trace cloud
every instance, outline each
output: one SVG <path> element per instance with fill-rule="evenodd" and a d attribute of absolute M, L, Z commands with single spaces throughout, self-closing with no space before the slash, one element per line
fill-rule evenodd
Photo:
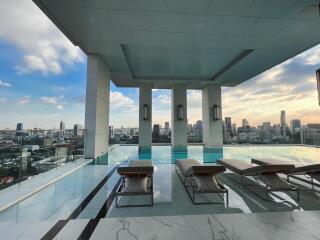
<path fill-rule="evenodd" d="M 1 80 L 0 81 L 0 88 L 3 87 L 11 87 L 11 84 L 7 82 L 5 82 Z"/>
<path fill-rule="evenodd" d="M 202 118 L 202 91 L 200 90 L 188 90 L 187 93 L 187 107 L 188 123 L 194 123 L 198 120 L 201 120 Z"/>
<path fill-rule="evenodd" d="M 64 109 L 64 105 L 61 103 L 59 102 L 64 99 L 64 96 L 53 97 L 43 96 L 40 98 L 40 101 L 44 104 L 55 106 L 58 110 L 62 110 Z"/>
<path fill-rule="evenodd" d="M 7 98 L 1 97 L 0 98 L 0 104 L 6 103 L 7 102 Z"/>
<path fill-rule="evenodd" d="M 304 64 L 311 65 L 315 65 L 319 64 L 320 54 L 320 45 L 317 46 L 301 54 L 297 57 L 297 60 L 299 60 L 303 62 Z"/>
<path fill-rule="evenodd" d="M 111 111 L 116 112 L 134 112 L 138 110 L 138 105 L 134 100 L 129 97 L 118 91 L 111 91 L 110 94 L 110 105 Z"/>
<path fill-rule="evenodd" d="M 53 92 L 57 93 L 60 92 L 64 92 L 72 90 L 74 88 L 71 86 L 56 86 L 51 88 Z"/>
<path fill-rule="evenodd" d="M 31 101 L 31 97 L 29 96 L 25 96 L 21 97 L 18 101 L 18 105 L 19 104 L 23 105 L 29 103 Z"/>
<path fill-rule="evenodd" d="M 50 74 L 58 74 L 62 73 L 64 65 L 72 65 L 72 64 L 84 62 L 84 55 L 80 49 L 72 44 L 42 12 L 32 1 L 18 0 L 13 0 L 9 1 L 3 1 L 0 10 L 1 19 L 6 19 L 9 21 L 0 21 L 0 38 L 1 38 L 15 45 L 18 49 L 22 51 L 23 55 L 19 62 L 15 67 L 18 73 L 23 74 L 27 74 L 36 71 L 40 72 L 45 75 Z"/>
<path fill-rule="evenodd" d="M 223 88 L 222 94 L 223 106 L 223 115 L 232 117 L 234 122 L 240 124 L 242 118 L 247 118 L 252 125 L 258 125 L 265 121 L 270 121 L 273 123 L 280 123 L 280 110 L 286 110 L 287 114 L 287 123 L 294 118 L 302 119 L 303 123 L 307 123 L 317 118 L 320 114 L 320 109 L 317 103 L 316 81 L 315 74 L 315 69 L 320 67 L 319 62 L 313 61 L 314 57 L 320 58 L 320 45 L 314 48 L 305 52 L 237 86 L 233 88 Z"/>

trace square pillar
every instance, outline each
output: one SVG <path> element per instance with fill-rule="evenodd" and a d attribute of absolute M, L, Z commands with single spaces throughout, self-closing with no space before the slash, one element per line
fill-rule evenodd
<path fill-rule="evenodd" d="M 187 89 L 186 85 L 178 84 L 172 87 L 172 98 L 171 105 L 172 103 L 171 112 L 171 123 L 172 127 L 171 136 L 171 142 L 173 147 L 186 147 L 187 145 L 187 93 Z M 182 110 L 183 114 L 182 119 L 179 119 L 179 106 L 184 110 Z"/>
<path fill-rule="evenodd" d="M 85 117 L 85 127 L 86 131 L 85 144 L 85 158 L 96 158 L 101 155 L 107 152 L 108 148 L 109 122 L 109 107 L 110 85 L 110 72 L 108 68 L 101 59 L 98 55 L 88 54 L 87 73 L 86 94 Z"/>
<path fill-rule="evenodd" d="M 223 144 L 222 120 L 222 115 L 221 86 L 217 85 L 209 85 L 202 90 L 202 107 L 203 129 L 203 142 L 205 146 L 209 147 L 222 146 Z M 214 120 L 213 115 L 213 106 L 216 105 L 220 108 L 219 115 L 220 115 L 219 120 Z"/>
<path fill-rule="evenodd" d="M 141 83 L 139 89 L 139 147 L 143 148 L 147 148 L 151 147 L 152 143 L 152 84 L 146 83 Z"/>

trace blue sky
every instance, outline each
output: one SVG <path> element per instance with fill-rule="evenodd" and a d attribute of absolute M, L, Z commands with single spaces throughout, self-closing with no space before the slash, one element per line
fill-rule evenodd
<path fill-rule="evenodd" d="M 38 127 L 47 129 L 59 126 L 60 120 L 64 120 L 67 127 L 72 127 L 74 123 L 84 124 L 84 110 L 86 71 L 86 57 L 79 48 L 72 45 L 68 40 L 31 1 L 20 0 L 2 1 L 0 12 L 2 19 L 14 19 L 14 21 L 0 21 L 0 129 L 7 128 L 15 128 L 17 122 L 23 122 L 26 128 Z M 239 125 L 243 117 L 247 118 L 252 125 L 257 125 L 264 121 L 279 123 L 280 110 L 287 110 L 287 122 L 294 118 L 300 118 L 304 124 L 311 122 L 320 122 L 320 108 L 317 101 L 315 70 L 320 67 L 320 45 L 294 58 L 234 88 L 222 88 L 223 116 L 230 116 Z M 110 104 L 110 125 L 118 126 L 138 126 L 138 89 L 130 88 L 118 88 L 111 83 Z M 166 121 L 170 121 L 170 90 L 153 90 L 153 122 L 162 124 Z M 188 120 L 192 123 L 201 118 L 201 91 L 189 90 L 188 95 Z"/>

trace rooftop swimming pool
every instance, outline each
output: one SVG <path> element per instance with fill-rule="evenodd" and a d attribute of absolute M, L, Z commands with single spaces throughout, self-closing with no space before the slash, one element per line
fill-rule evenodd
<path fill-rule="evenodd" d="M 320 162 L 320 148 L 305 146 L 283 145 L 274 145 L 270 146 L 266 145 L 254 146 L 246 146 L 242 145 L 236 146 L 229 146 L 208 148 L 201 146 L 189 146 L 186 148 L 176 148 L 174 149 L 170 146 L 154 146 L 149 149 L 139 149 L 138 146 L 127 146 L 123 145 L 121 146 L 114 146 L 107 156 L 102 157 L 96 161 L 96 164 L 112 164 L 119 163 L 136 159 L 147 160 L 151 160 L 157 164 L 175 164 L 176 159 L 195 159 L 205 163 L 216 163 L 217 159 L 238 159 L 250 162 L 251 158 L 271 158 L 294 162 L 304 162 L 309 163 Z"/>
<path fill-rule="evenodd" d="M 69 218 L 76 208 L 81 210 L 74 218 L 81 219 L 95 218 L 112 192 L 119 177 L 115 170 L 110 177 L 95 194 L 90 201 L 86 203 L 86 199 L 111 171 L 119 164 L 125 164 L 129 161 L 137 159 L 146 160 L 152 160 L 155 167 L 154 180 L 154 207 L 135 208 L 137 207 L 118 209 L 111 205 L 105 217 L 150 216 L 203 214 L 214 213 L 242 213 L 299 210 L 320 210 L 320 191 L 311 194 L 308 191 L 301 193 L 302 197 L 301 206 L 298 208 L 293 196 L 283 193 L 273 196 L 274 202 L 266 202 L 245 189 L 243 190 L 229 177 L 230 173 L 225 173 L 221 178 L 222 183 L 229 189 L 229 208 L 222 205 L 192 205 L 175 171 L 174 163 L 178 159 L 196 159 L 206 164 L 215 164 L 218 158 L 239 159 L 250 162 L 251 158 L 274 158 L 293 162 L 320 163 L 320 148 L 301 146 L 227 146 L 219 148 L 206 148 L 202 146 L 189 146 L 183 149 L 173 149 L 169 146 L 154 146 L 150 149 L 139 150 L 138 146 L 112 146 L 108 154 L 89 164 L 84 166 L 47 187 L 7 209 L 0 212 L 0 221 L 13 221 L 17 222 L 32 221 L 56 220 Z"/>

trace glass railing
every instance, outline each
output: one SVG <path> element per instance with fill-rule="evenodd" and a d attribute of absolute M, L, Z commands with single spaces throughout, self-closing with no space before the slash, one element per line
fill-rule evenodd
<path fill-rule="evenodd" d="M 0 130 L 0 190 L 8 187 L 14 184 L 19 184 L 23 181 L 33 176 L 59 167 L 69 162 L 74 162 L 78 159 L 84 157 L 84 138 L 86 133 L 85 129 L 52 130 L 44 130 L 35 129 L 31 130 L 18 131 L 4 130 Z"/>

